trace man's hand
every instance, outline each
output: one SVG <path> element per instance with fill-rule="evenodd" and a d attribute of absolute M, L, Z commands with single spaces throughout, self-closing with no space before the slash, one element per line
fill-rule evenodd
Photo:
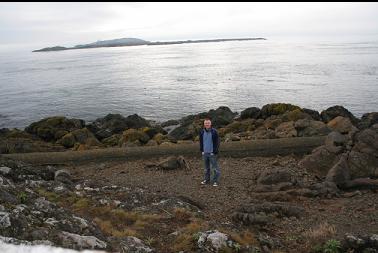
<path fill-rule="evenodd" d="M 211 156 L 215 154 L 213 153 L 210 154 Z"/>
<path fill-rule="evenodd" d="M 202 155 L 204 155 L 204 152 L 202 152 Z"/>

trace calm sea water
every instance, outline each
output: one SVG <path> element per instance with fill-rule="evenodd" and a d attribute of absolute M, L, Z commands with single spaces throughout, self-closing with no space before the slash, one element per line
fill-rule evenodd
<path fill-rule="evenodd" d="M 260 107 L 267 103 L 285 102 L 320 111 L 334 105 L 342 105 L 357 116 L 367 112 L 378 111 L 378 42 L 344 43 L 289 43 L 266 40 L 262 41 L 232 42 L 152 46 L 87 49 L 44 53 L 0 53 L 0 127 L 15 127 L 22 128 L 33 122 L 48 116 L 59 115 L 84 119 L 89 122 L 108 113 L 119 113 L 125 116 L 136 113 L 148 119 L 160 121 L 179 118 L 185 115 L 201 112 L 224 105 L 238 112 L 248 107 L 255 106 Z"/>

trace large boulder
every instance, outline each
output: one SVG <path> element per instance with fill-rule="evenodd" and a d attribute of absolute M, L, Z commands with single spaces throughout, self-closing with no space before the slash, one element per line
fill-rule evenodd
<path fill-rule="evenodd" d="M 121 146 L 125 146 L 125 144 L 130 143 L 134 143 L 138 145 L 142 145 L 147 143 L 150 139 L 148 135 L 142 130 L 134 129 L 129 129 L 125 131 L 124 131 L 121 138 L 120 137 L 119 144 Z"/>
<path fill-rule="evenodd" d="M 358 122 L 358 120 L 352 113 L 342 106 L 336 105 L 337 106 L 333 106 L 326 109 L 321 112 L 321 117 L 324 122 L 327 123 L 338 116 L 346 117 L 350 119 L 353 124 L 359 123 Z"/>
<path fill-rule="evenodd" d="M 342 154 L 339 161 L 331 168 L 327 174 L 326 179 L 326 181 L 331 182 L 333 182 L 337 185 L 341 185 L 350 180 L 351 178 L 349 168 L 347 161 L 347 157 L 348 157 L 346 153 Z"/>
<path fill-rule="evenodd" d="M 271 129 L 267 129 L 263 126 L 261 127 L 260 127 L 255 130 L 251 131 L 249 135 L 251 138 L 252 139 L 273 139 L 278 137 L 275 135 L 275 131 Z"/>
<path fill-rule="evenodd" d="M 275 135 L 280 138 L 284 138 L 295 137 L 297 136 L 297 131 L 294 126 L 294 122 L 292 121 L 288 121 L 290 122 L 284 122 L 279 125 L 275 130 Z"/>
<path fill-rule="evenodd" d="M 212 126 L 215 128 L 219 128 L 224 127 L 231 123 L 237 114 L 237 113 L 232 112 L 228 107 L 222 106 L 216 109 L 217 110 L 212 109 L 207 112 L 200 113 L 195 115 L 191 115 L 184 117 L 180 120 L 180 125 L 174 129 L 168 134 L 176 140 L 194 140 L 195 138 L 203 127 L 203 122 L 205 118 L 210 118 L 212 122 Z"/>
<path fill-rule="evenodd" d="M 78 129 L 71 132 L 65 135 L 59 140 L 58 139 L 57 143 L 61 144 L 67 148 L 69 148 L 74 147 L 75 143 L 83 144 L 89 147 L 93 147 L 93 146 L 97 147 L 101 147 L 102 143 L 98 141 L 96 137 L 86 128 L 81 128 L 83 129 Z"/>
<path fill-rule="evenodd" d="M 319 112 L 315 110 L 304 108 L 302 108 L 302 111 L 306 113 L 312 117 L 312 119 L 316 120 L 317 121 L 321 121 L 321 117 Z"/>
<path fill-rule="evenodd" d="M 349 118 L 340 116 L 337 116 L 328 122 L 327 125 L 330 128 L 335 131 L 337 131 L 343 134 L 346 134 L 350 132 L 357 131 L 357 128 L 354 126 Z"/>
<path fill-rule="evenodd" d="M 375 124 L 378 124 L 378 112 L 370 112 L 372 113 L 367 113 L 363 114 L 359 123 L 358 126 L 359 129 L 365 129 L 370 127 Z"/>
<path fill-rule="evenodd" d="M 66 134 L 71 131 L 83 128 L 85 124 L 84 120 L 78 119 L 69 119 L 65 117 L 61 116 L 54 117 L 49 117 L 33 123 L 24 129 L 26 132 L 37 136 L 46 141 L 55 141 L 59 139 Z"/>
<path fill-rule="evenodd" d="M 272 103 L 274 104 L 270 104 L 264 105 L 261 109 L 261 116 L 264 120 L 265 119 L 273 115 L 280 115 L 286 113 L 284 112 L 292 111 L 298 109 L 300 109 L 300 107 L 295 105 L 283 103 Z"/>
<path fill-rule="evenodd" d="M 312 120 L 313 118 L 308 114 L 302 111 L 302 109 L 296 109 L 294 110 L 288 111 L 283 114 L 282 115 L 282 120 L 285 121 L 296 121 L 300 119 L 307 119 Z"/>
<path fill-rule="evenodd" d="M 125 130 L 131 128 L 138 128 L 149 127 L 150 125 L 148 121 L 141 117 L 136 114 L 131 115 L 125 118 L 125 117 L 119 114 L 109 114 L 104 117 L 97 119 L 86 127 L 97 136 L 96 137 L 100 140 L 107 138 L 115 134 L 121 133 Z"/>
<path fill-rule="evenodd" d="M 373 156 L 366 153 L 357 152 L 352 150 L 348 155 L 347 161 L 350 173 L 351 179 L 370 177 L 377 177 L 378 175 L 378 157 Z"/>
<path fill-rule="evenodd" d="M 281 183 L 286 182 L 293 182 L 295 181 L 295 177 L 293 173 L 290 170 L 286 169 L 278 168 L 280 169 L 271 169 L 265 170 L 261 172 L 257 180 L 258 185 L 259 184 L 263 184 L 268 185 Z"/>
<path fill-rule="evenodd" d="M 315 136 L 322 135 L 321 136 L 329 134 L 331 130 L 324 122 L 315 120 L 305 119 L 298 119 L 294 124 L 294 126 L 297 131 L 299 137 L 302 137 Z"/>
<path fill-rule="evenodd" d="M 245 119 L 249 118 L 256 119 L 260 116 L 260 109 L 257 107 L 250 107 L 246 109 L 241 112 L 241 119 Z"/>
<path fill-rule="evenodd" d="M 340 154 L 338 154 L 331 152 L 323 145 L 313 150 L 311 154 L 305 156 L 298 164 L 299 166 L 304 168 L 308 170 L 308 171 L 316 174 L 321 177 L 326 176 L 330 168 L 331 168 L 338 162 L 340 158 Z"/>

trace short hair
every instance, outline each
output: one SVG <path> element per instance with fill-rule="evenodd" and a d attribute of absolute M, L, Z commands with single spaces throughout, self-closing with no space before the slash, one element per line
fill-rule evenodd
<path fill-rule="evenodd" d="M 205 118 L 204 121 L 210 121 L 211 123 L 211 119 L 209 118 Z"/>

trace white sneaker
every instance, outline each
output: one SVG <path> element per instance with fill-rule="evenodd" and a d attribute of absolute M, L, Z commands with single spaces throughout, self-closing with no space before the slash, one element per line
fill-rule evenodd
<path fill-rule="evenodd" d="M 209 182 L 205 180 L 200 183 L 203 185 L 204 185 L 208 183 Z"/>
<path fill-rule="evenodd" d="M 215 187 L 219 186 L 218 185 L 218 183 L 214 182 L 213 185 Z"/>

